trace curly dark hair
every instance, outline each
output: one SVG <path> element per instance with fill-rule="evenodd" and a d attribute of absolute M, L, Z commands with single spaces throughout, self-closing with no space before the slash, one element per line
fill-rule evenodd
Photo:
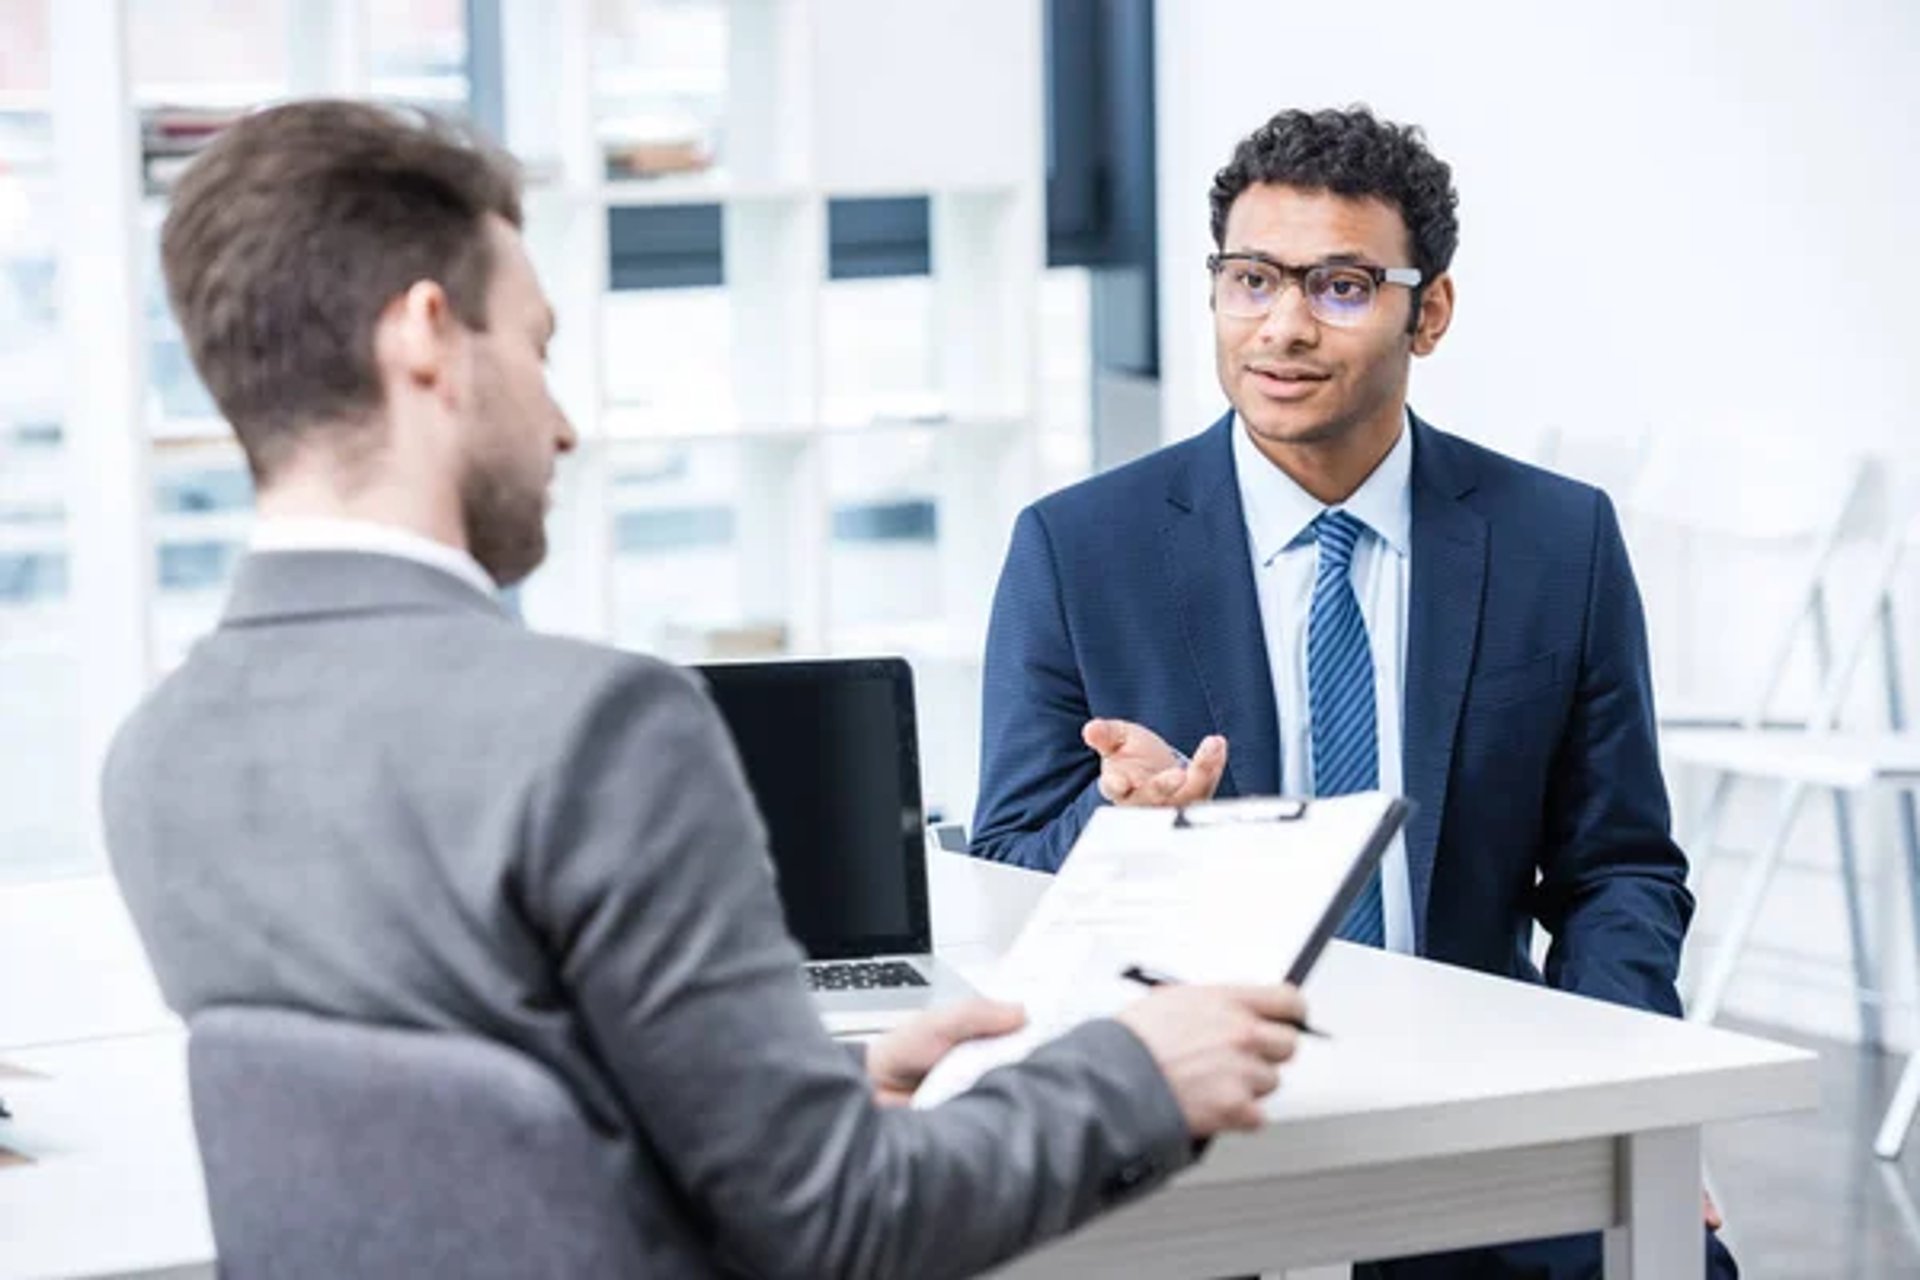
<path fill-rule="evenodd" d="M 1211 229 L 1216 247 L 1224 249 L 1224 232 L 1229 209 L 1242 192 L 1255 183 L 1269 183 L 1349 197 L 1375 197 L 1396 208 L 1410 231 L 1414 263 L 1428 283 L 1448 269 L 1458 242 L 1457 199 L 1449 166 L 1429 152 L 1422 129 L 1379 119 L 1363 104 L 1343 110 L 1327 109 L 1315 112 L 1293 109 L 1280 112 L 1237 145 L 1229 163 L 1215 174 L 1210 193 Z"/>

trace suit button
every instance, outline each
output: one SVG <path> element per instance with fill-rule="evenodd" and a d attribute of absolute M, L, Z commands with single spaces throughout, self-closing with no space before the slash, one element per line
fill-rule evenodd
<path fill-rule="evenodd" d="M 1151 1157 L 1141 1157 L 1122 1165 L 1109 1179 L 1106 1185 L 1106 1199 L 1115 1199 L 1132 1194 L 1155 1176 L 1158 1171 L 1158 1164 Z"/>

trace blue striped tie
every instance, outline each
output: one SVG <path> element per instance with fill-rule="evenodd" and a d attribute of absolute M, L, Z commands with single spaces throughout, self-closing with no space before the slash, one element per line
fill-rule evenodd
<path fill-rule="evenodd" d="M 1312 522 L 1318 548 L 1316 577 L 1310 606 L 1307 645 L 1309 711 L 1315 795 L 1334 796 L 1372 790 L 1379 784 L 1374 671 L 1367 630 L 1349 574 L 1354 548 L 1367 527 L 1347 512 L 1329 511 Z M 1337 937 L 1377 947 L 1384 945 L 1384 918 L 1380 878 L 1377 869 L 1341 924 Z"/>

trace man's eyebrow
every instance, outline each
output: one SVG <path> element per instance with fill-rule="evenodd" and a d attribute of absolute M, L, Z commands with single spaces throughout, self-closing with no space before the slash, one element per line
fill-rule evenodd
<path fill-rule="evenodd" d="M 1377 265 L 1371 255 L 1349 251 L 1342 251 L 1326 255 L 1301 264 L 1290 264 L 1257 249 L 1227 250 L 1220 256 L 1231 259 L 1249 259 L 1277 267 L 1289 267 L 1297 265 L 1301 267 L 1359 265 L 1368 266 Z"/>

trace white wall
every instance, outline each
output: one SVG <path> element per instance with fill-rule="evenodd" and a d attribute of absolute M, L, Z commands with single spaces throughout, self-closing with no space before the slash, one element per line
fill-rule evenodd
<path fill-rule="evenodd" d="M 1710 424 L 1745 433 L 1828 432 L 1891 441 L 1913 436 L 1920 399 L 1920 256 L 1912 246 L 1920 215 L 1920 7 L 1895 1 L 1616 0 L 1600 5 L 1372 0 L 1314 4 L 1251 0 L 1160 0 L 1158 15 L 1163 350 L 1168 438 L 1190 434 L 1224 406 L 1213 378 L 1201 259 L 1208 250 L 1206 187 L 1236 141 L 1278 109 L 1367 103 L 1389 118 L 1421 123 L 1461 190 L 1458 319 L 1444 346 L 1415 374 L 1415 403 L 1435 421 L 1479 438 L 1526 441 L 1542 425 L 1602 431 L 1634 424 L 1683 431 Z"/>
<path fill-rule="evenodd" d="M 1388 118 L 1422 124 L 1461 191 L 1457 321 L 1438 354 L 1416 366 L 1412 401 L 1430 420 L 1526 456 L 1550 429 L 1604 444 L 1681 435 L 1788 446 L 1882 448 L 1902 467 L 1920 459 L 1920 254 L 1913 247 L 1920 211 L 1920 7 L 1893 1 L 1616 0 L 1604 5 L 1364 0 L 1318 5 L 1257 0 L 1160 0 L 1157 11 L 1164 436 L 1191 435 L 1225 408 L 1214 376 L 1202 257 L 1210 250 L 1206 190 L 1236 141 L 1279 109 L 1368 103 Z M 1793 950 L 1786 981 L 1744 977 L 1733 989 L 1732 1010 L 1843 1035 L 1855 1027 L 1844 993 L 1846 942 L 1824 806 L 1813 806 L 1762 932 Z M 1762 648 L 1675 577 L 1684 558 L 1653 529 L 1632 529 L 1664 694 L 1745 687 Z M 1875 895 L 1896 986 L 1912 987 L 1901 881 L 1882 874 Z M 1698 553 L 1720 593 L 1757 596 L 1779 576 L 1770 566 Z M 1702 885 L 1701 935 L 1713 934 L 1739 874 L 1718 868 Z M 1920 631 L 1907 611 L 1908 691 L 1920 669 Z M 1748 829 L 1768 805 L 1756 794 L 1738 816 Z M 1904 1041 L 1911 1017 L 1902 1015 L 1889 1028 Z"/>

